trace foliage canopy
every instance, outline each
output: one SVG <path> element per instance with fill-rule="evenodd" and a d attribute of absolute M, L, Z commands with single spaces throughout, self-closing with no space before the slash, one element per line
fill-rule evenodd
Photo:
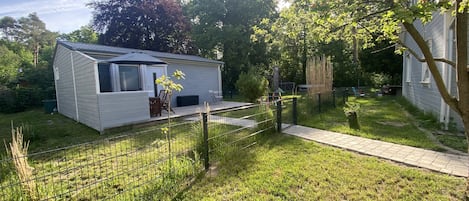
<path fill-rule="evenodd" d="M 94 9 L 93 16 L 93 28 L 100 33 L 99 40 L 100 44 L 131 48 L 143 49 L 167 52 L 176 53 L 186 53 L 191 52 L 193 47 L 189 35 L 190 25 L 184 16 L 180 4 L 175 0 L 107 0 L 105 1 L 95 1 L 87 5 Z"/>

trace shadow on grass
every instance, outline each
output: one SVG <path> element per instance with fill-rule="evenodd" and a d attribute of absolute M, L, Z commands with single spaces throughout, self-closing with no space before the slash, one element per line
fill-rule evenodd
<path fill-rule="evenodd" d="M 236 178 L 243 174 L 243 172 L 250 172 L 256 170 L 254 169 L 259 162 L 258 155 L 261 153 L 255 152 L 259 150 L 257 147 L 260 146 L 265 147 L 269 147 L 266 149 L 271 149 L 277 146 L 283 146 L 291 143 L 294 138 L 283 138 L 284 140 L 278 140 L 281 139 L 277 136 L 284 134 L 280 134 L 270 131 L 259 135 L 256 138 L 256 144 L 253 146 L 242 150 L 234 149 L 224 154 L 224 156 L 217 161 L 212 161 L 211 164 L 210 170 L 201 172 L 190 184 L 176 195 L 172 200 L 185 200 L 185 193 L 191 190 L 194 185 L 198 185 L 207 180 L 231 180 L 231 178 Z"/>
<path fill-rule="evenodd" d="M 412 123 L 413 119 L 405 115 L 405 111 L 396 100 L 400 98 L 392 97 L 379 97 L 375 98 L 350 98 L 349 101 L 357 102 L 360 104 L 359 117 L 359 121 L 361 126 L 361 130 L 355 130 L 348 128 L 347 120 L 341 106 L 318 115 L 314 114 L 310 115 L 304 113 L 300 122 L 303 125 L 316 128 L 347 134 L 394 143 L 440 151 L 444 151 L 421 131 Z"/>

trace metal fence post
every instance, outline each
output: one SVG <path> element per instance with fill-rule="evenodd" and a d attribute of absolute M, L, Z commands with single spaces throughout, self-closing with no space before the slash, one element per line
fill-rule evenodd
<path fill-rule="evenodd" d="M 321 93 L 316 94 L 318 95 L 318 112 L 321 113 Z"/>
<path fill-rule="evenodd" d="M 277 132 L 281 132 L 282 128 L 282 106 L 281 99 L 280 99 L 276 102 L 277 104 Z"/>
<path fill-rule="evenodd" d="M 334 88 L 332 92 L 333 107 L 334 108 L 336 108 L 336 91 Z"/>
<path fill-rule="evenodd" d="M 203 144 L 204 150 L 203 148 L 204 165 L 206 172 L 209 168 L 209 151 L 208 134 L 208 124 L 207 113 L 203 112 L 205 113 L 202 113 L 203 123 Z"/>
<path fill-rule="evenodd" d="M 293 125 L 297 125 L 297 97 L 294 97 L 293 100 L 292 105 L 293 109 L 292 107 L 293 122 Z"/>

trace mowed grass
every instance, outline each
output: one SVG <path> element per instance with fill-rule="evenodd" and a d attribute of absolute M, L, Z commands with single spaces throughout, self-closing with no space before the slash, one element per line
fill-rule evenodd
<path fill-rule="evenodd" d="M 148 199 L 152 200 L 154 196 L 164 198 L 170 197 L 176 193 L 165 191 L 169 189 L 174 190 L 182 181 L 195 176 L 202 169 L 198 154 L 196 150 L 199 138 L 199 133 L 192 129 L 198 122 L 181 125 L 173 128 L 170 136 L 163 134 L 160 129 L 163 125 L 149 126 L 133 133 L 129 133 L 56 150 L 39 153 L 34 153 L 27 158 L 29 163 L 34 169 L 33 175 L 37 188 L 36 196 L 41 199 L 72 200 L 98 200 L 106 198 L 112 198 L 112 200 L 127 200 L 136 198 L 144 200 Z M 3 200 L 19 200 L 24 199 L 12 166 L 5 165 L 5 161 L 0 161 L 4 169 L 0 170 L 0 194 Z M 169 145 L 168 139 L 171 139 L 171 153 Z"/>
<path fill-rule="evenodd" d="M 178 192 L 182 184 L 198 175 L 203 169 L 200 157 L 201 149 L 202 127 L 199 121 L 193 122 L 174 120 L 170 135 L 164 135 L 160 129 L 168 124 L 160 124 L 117 129 L 105 135 L 100 135 L 84 126 L 57 114 L 52 115 L 43 113 L 39 109 L 23 113 L 16 113 L 20 117 L 26 117 L 29 126 L 33 126 L 35 135 L 28 135 L 32 143 L 36 144 L 36 148 L 30 152 L 28 162 L 34 168 L 33 175 L 36 185 L 36 196 L 41 199 L 74 200 L 98 200 L 102 199 L 121 200 L 168 200 Z M 0 200 L 20 200 L 25 199 L 12 166 L 7 159 L 2 156 L 0 163 Z M 244 129 L 230 135 L 225 135 L 209 140 L 209 147 L 213 150 L 212 160 L 226 156 L 223 151 L 225 146 L 232 147 L 231 142 L 243 139 L 253 131 L 248 129 Z M 239 127 L 214 123 L 209 123 L 211 137 L 237 129 Z M 52 131 L 54 123 L 43 122 L 61 122 L 58 129 L 66 128 L 70 129 L 66 135 Z M 251 137 L 236 144 L 243 146 L 255 140 Z M 62 147 L 55 150 L 50 150 L 58 147 L 47 147 L 52 145 Z M 36 119 L 29 119 L 29 115 L 35 115 Z M 49 151 L 38 153 L 39 149 Z M 59 142 L 50 144 L 48 141 Z M 46 134 L 52 132 L 51 136 Z"/>
<path fill-rule="evenodd" d="M 36 108 L 38 109 L 33 109 L 23 112 L 11 114 L 0 114 L 0 140 L 10 142 L 11 140 L 11 123 L 15 128 L 26 124 L 30 127 L 29 131 L 24 131 L 25 135 L 25 139 L 30 141 L 30 153 L 42 150 L 46 150 L 59 147 L 102 139 L 110 135 L 101 135 L 96 131 L 60 114 L 46 114 L 42 108 Z M 5 152 L 4 148 L 0 149 L 0 154 L 4 154 Z"/>
<path fill-rule="evenodd" d="M 360 104 L 360 108 L 358 115 L 361 130 L 350 129 L 342 107 L 337 107 L 322 113 L 309 115 L 307 110 L 300 110 L 302 117 L 299 124 L 306 126 L 348 134 L 378 140 L 405 145 L 439 151 L 445 151 L 430 139 L 412 123 L 415 119 L 411 116 L 407 116 L 405 110 L 398 102 L 395 97 L 381 97 L 377 98 L 349 98 L 349 102 L 356 102 Z"/>
<path fill-rule="evenodd" d="M 199 180 L 189 189 L 178 196 L 175 200 L 463 200 L 465 185 L 465 179 L 427 171 L 421 169 L 405 167 L 400 165 L 374 158 L 353 153 L 288 136 L 278 134 L 274 134 L 267 137 L 257 146 L 245 152 L 239 152 L 236 157 L 223 160 L 216 164 L 217 168 L 208 176 Z"/>

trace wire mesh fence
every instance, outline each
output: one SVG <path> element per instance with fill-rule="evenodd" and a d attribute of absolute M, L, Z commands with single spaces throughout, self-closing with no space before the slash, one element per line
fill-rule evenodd
<path fill-rule="evenodd" d="M 349 94 L 347 90 L 343 89 L 344 90 L 336 90 L 325 92 L 315 94 L 311 94 L 299 97 L 298 100 L 297 110 L 298 112 L 297 117 L 301 122 L 301 120 L 309 118 L 310 116 L 320 114 L 337 107 L 342 107 L 348 99 Z"/>
<path fill-rule="evenodd" d="M 3 158 L 0 162 L 2 168 L 1 172 L 0 193 L 1 200 L 107 200 L 152 199 L 151 196 L 163 197 L 171 196 L 171 192 L 165 189 L 170 188 L 175 188 L 178 182 L 192 177 L 203 169 L 195 149 L 198 137 L 187 131 L 194 122 L 187 121 L 173 123 L 170 134 L 163 133 L 161 129 L 164 125 L 153 126 L 138 132 L 125 134 L 97 141 L 30 154 L 24 157 L 33 169 L 33 176 L 25 179 L 19 179 L 12 164 L 13 157 Z M 25 191 L 25 184 L 29 186 L 30 191 Z"/>
<path fill-rule="evenodd" d="M 275 112 L 267 105 L 254 105 L 253 106 L 237 108 L 214 113 L 209 112 L 173 119 L 170 126 L 163 124 L 152 125 L 117 136 L 111 137 L 105 139 L 21 156 L 32 168 L 32 175 L 25 179 L 20 179 L 16 173 L 12 157 L 3 157 L 0 161 L 0 200 L 164 200 L 172 198 L 192 180 L 206 169 L 205 164 L 213 163 L 257 144 L 258 137 L 267 131 L 274 131 L 275 126 Z"/>
<path fill-rule="evenodd" d="M 205 113 L 206 117 L 206 127 L 208 132 L 206 133 L 207 147 L 207 158 L 211 161 L 217 161 L 248 148 L 257 144 L 258 138 L 264 133 L 270 133 L 275 131 L 274 127 L 275 123 L 274 112 L 269 105 L 260 104 L 246 107 L 233 109 L 214 113 Z"/>

